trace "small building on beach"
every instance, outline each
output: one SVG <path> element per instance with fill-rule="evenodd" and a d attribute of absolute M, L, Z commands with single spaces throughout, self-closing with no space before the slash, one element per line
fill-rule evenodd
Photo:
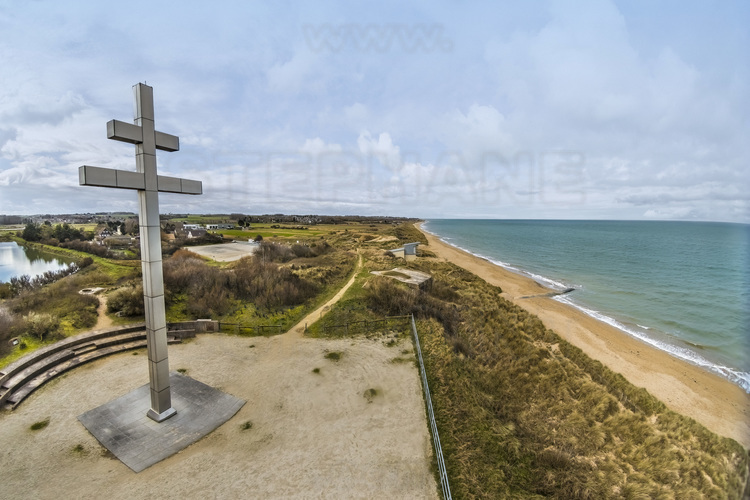
<path fill-rule="evenodd" d="M 407 262 L 411 261 L 416 260 L 417 256 L 416 252 L 417 246 L 421 243 L 417 242 L 407 243 L 403 247 L 395 249 L 389 251 L 396 257 L 400 258 L 404 258 Z"/>

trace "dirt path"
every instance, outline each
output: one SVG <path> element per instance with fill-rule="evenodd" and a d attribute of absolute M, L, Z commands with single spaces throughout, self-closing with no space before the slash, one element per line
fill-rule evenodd
<path fill-rule="evenodd" d="M 99 300 L 99 305 L 97 309 L 98 318 L 95 326 L 94 327 L 95 330 L 111 328 L 113 325 L 112 319 L 106 314 L 107 306 L 107 297 L 102 294 L 97 297 Z"/>
<path fill-rule="evenodd" d="M 302 338 L 305 330 L 308 325 L 310 325 L 322 317 L 324 313 L 330 310 L 331 306 L 338 302 L 353 284 L 363 264 L 363 256 L 359 254 L 358 262 L 352 276 L 346 284 L 327 302 L 309 314 L 296 325 L 291 328 L 285 335 L 294 338 Z"/>

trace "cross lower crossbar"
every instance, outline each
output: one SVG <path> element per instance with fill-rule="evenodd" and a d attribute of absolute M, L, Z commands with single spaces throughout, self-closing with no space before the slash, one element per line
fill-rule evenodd
<path fill-rule="evenodd" d="M 79 184 L 81 185 L 139 190 L 145 190 L 145 177 L 143 173 L 113 169 L 90 166 L 80 166 L 79 171 Z M 162 192 L 197 195 L 202 194 L 202 183 L 198 181 L 173 177 L 157 175 L 158 192 Z"/>

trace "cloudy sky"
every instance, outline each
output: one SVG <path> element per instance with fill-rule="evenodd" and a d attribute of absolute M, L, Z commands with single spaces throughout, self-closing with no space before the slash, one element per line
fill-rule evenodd
<path fill-rule="evenodd" d="M 403 215 L 428 218 L 686 219 L 750 222 L 750 100 L 749 47 L 750 3 L 743 1 L 516 1 L 328 2 L 72 2 L 0 0 L 0 215 L 136 210 L 135 192 L 78 186 L 77 168 L 82 164 L 134 170 L 133 146 L 106 139 L 107 120 L 133 120 L 133 85 L 143 81 L 154 88 L 157 129 L 180 137 L 180 152 L 158 154 L 159 173 L 204 181 L 204 196 L 160 195 L 161 212 Z"/>

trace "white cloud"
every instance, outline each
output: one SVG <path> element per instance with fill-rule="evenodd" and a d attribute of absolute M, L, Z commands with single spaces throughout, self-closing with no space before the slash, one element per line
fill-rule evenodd
<path fill-rule="evenodd" d="M 363 156 L 374 158 L 381 162 L 383 165 L 393 170 L 399 169 L 401 165 L 401 159 L 400 148 L 394 144 L 389 133 L 385 132 L 379 134 L 377 138 L 373 138 L 369 131 L 362 131 L 357 139 L 358 150 Z"/>
<path fill-rule="evenodd" d="M 271 92 L 294 93 L 307 93 L 312 90 L 319 91 L 323 88 L 315 66 L 320 64 L 320 58 L 307 50 L 296 50 L 292 58 L 287 61 L 275 64 L 267 70 L 268 87 Z"/>
<path fill-rule="evenodd" d="M 182 9 L 150 4 L 145 19 L 128 15 L 133 6 L 35 3 L 0 8 L 0 52 L 7 70 L 0 74 L 0 213 L 26 213 L 44 202 L 68 210 L 101 209 L 111 200 L 100 191 L 76 187 L 79 164 L 133 169 L 132 149 L 105 139 L 104 126 L 108 119 L 129 120 L 132 108 L 130 85 L 143 80 L 154 86 L 158 129 L 181 136 L 181 152 L 159 155 L 160 172 L 205 180 L 206 194 L 194 203 L 196 211 L 333 211 L 441 216 L 607 217 L 620 218 L 668 216 L 750 221 L 749 194 L 736 186 L 750 185 L 749 65 L 747 60 L 746 7 L 732 1 L 719 10 L 684 4 L 677 19 L 668 5 L 617 4 L 608 0 L 551 1 L 529 6 L 482 3 L 456 5 L 438 2 L 428 9 L 384 3 L 365 20 L 357 9 L 326 1 L 311 7 L 232 2 L 218 6 L 197 4 Z M 338 51 L 313 50 L 305 41 L 304 26 L 368 26 L 433 26 L 450 44 L 448 50 L 369 50 L 353 45 Z M 165 207 L 183 208 L 187 201 L 165 195 Z M 112 194 L 113 204 L 135 204 L 130 198 Z"/>
<path fill-rule="evenodd" d="M 514 153 L 518 150 L 506 119 L 493 105 L 480 105 L 475 103 L 471 105 L 465 113 L 458 110 L 448 113 L 442 121 L 444 126 L 440 136 L 447 148 L 460 153 L 468 163 L 475 164 L 481 163 L 482 156 L 498 154 L 506 155 Z"/>
<path fill-rule="evenodd" d="M 370 119 L 370 115 L 368 107 L 361 103 L 357 102 L 349 106 L 346 106 L 343 111 L 344 118 L 346 122 L 352 124 L 353 126 L 362 128 L 363 125 Z"/>
<path fill-rule="evenodd" d="M 321 138 L 318 137 L 306 140 L 300 151 L 304 153 L 308 153 L 315 156 L 326 153 L 341 152 L 343 148 L 338 144 L 326 144 Z"/>

